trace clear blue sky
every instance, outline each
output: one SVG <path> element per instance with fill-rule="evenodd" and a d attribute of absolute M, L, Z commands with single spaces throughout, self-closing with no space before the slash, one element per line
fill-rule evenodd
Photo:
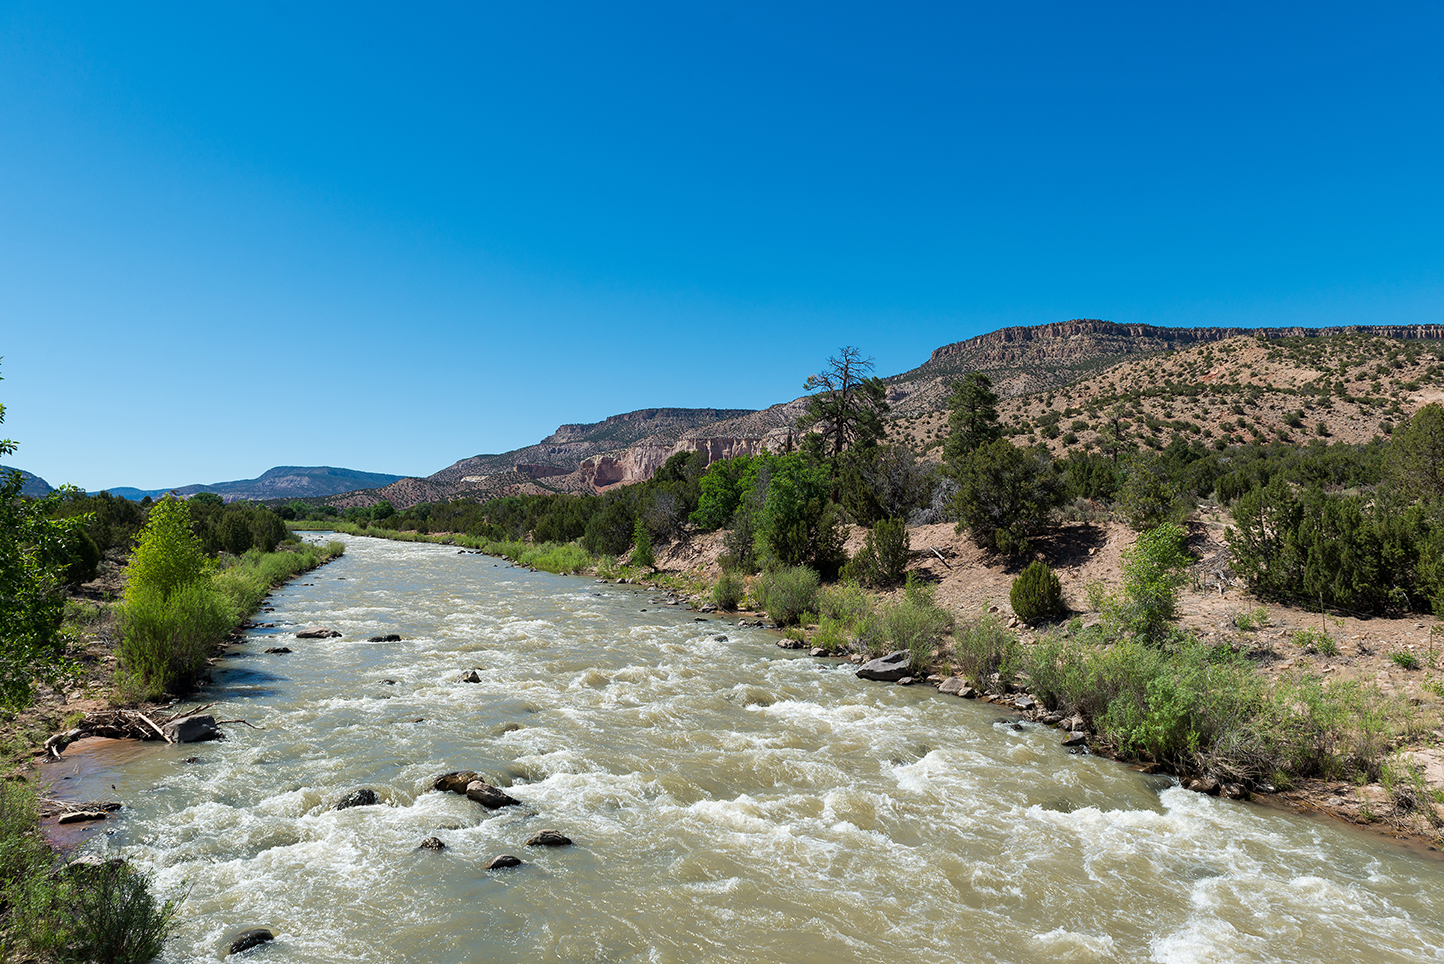
<path fill-rule="evenodd" d="M 328 464 L 422 476 L 469 455 L 527 445 L 565 423 L 651 406 L 759 407 L 790 398 L 838 345 L 859 345 L 886 375 L 917 366 L 933 347 L 1000 327 L 1090 317 L 1170 326 L 1444 322 L 1444 4 L 1263 5 L 1230 1 L 1198 4 L 479 4 L 437 5 L 3 2 L 0 14 L 0 393 L 18 464 L 59 485 L 155 487 L 251 477 L 276 464 Z"/>

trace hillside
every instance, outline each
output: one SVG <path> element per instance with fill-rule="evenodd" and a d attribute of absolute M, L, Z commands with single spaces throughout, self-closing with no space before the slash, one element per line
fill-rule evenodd
<path fill-rule="evenodd" d="M 19 473 L 22 478 L 22 495 L 33 498 L 43 497 L 53 491 L 53 487 L 42 478 L 18 467 L 0 465 L 0 476 L 13 471 Z"/>
<path fill-rule="evenodd" d="M 377 488 L 398 481 L 402 476 L 326 466 L 278 466 L 270 469 L 257 478 L 208 484 L 192 484 L 169 488 L 146 490 L 127 487 L 110 488 L 111 495 L 136 500 L 149 496 L 156 499 L 170 491 L 186 497 L 204 491 L 219 494 L 227 501 L 242 499 L 258 500 L 300 498 L 321 498 L 361 489 Z"/>
<path fill-rule="evenodd" d="M 884 379 L 888 392 L 890 437 L 926 453 L 942 445 L 952 384 L 972 370 L 988 372 L 1003 403 L 999 412 L 1019 441 L 1041 441 L 1058 453 L 1072 446 L 1101 449 L 1129 436 L 1147 445 L 1163 445 L 1178 431 L 1215 444 L 1252 438 L 1296 441 L 1312 437 L 1362 441 L 1389 430 L 1439 391 L 1438 358 L 1419 347 L 1444 339 L 1444 326 L 1355 326 L 1336 328 L 1169 328 L 1080 319 L 1036 326 L 1006 328 L 937 348 L 920 367 Z M 506 453 L 465 458 L 424 479 L 404 479 L 380 489 L 353 492 L 328 500 L 340 506 L 366 506 L 385 498 L 398 507 L 461 497 L 483 499 L 511 493 L 593 492 L 646 479 L 675 452 L 706 451 L 709 460 L 786 446 L 807 403 L 802 397 L 761 410 L 646 409 L 587 424 L 563 426 L 538 444 Z"/>

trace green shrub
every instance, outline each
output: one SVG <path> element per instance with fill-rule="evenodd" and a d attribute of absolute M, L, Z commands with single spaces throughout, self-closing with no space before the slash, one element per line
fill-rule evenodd
<path fill-rule="evenodd" d="M 1182 548 L 1183 529 L 1178 524 L 1169 522 L 1140 534 L 1134 546 L 1124 552 L 1123 569 L 1124 583 L 1122 597 L 1109 615 L 1122 632 L 1155 642 L 1162 641 L 1176 617 L 1177 593 L 1183 582 L 1183 571 L 1189 561 Z"/>
<path fill-rule="evenodd" d="M 743 579 L 734 572 L 724 571 L 712 589 L 712 600 L 721 610 L 729 612 L 736 611 L 745 595 L 745 585 Z"/>
<path fill-rule="evenodd" d="M 643 518 L 639 516 L 635 522 L 633 537 L 633 549 L 630 559 L 631 565 L 655 569 L 655 560 L 650 533 Z"/>
<path fill-rule="evenodd" d="M 874 598 L 856 582 L 847 582 L 839 585 L 821 588 L 817 597 L 818 612 L 825 619 L 831 619 L 851 623 L 855 623 L 869 616 L 874 610 Z"/>
<path fill-rule="evenodd" d="M 878 522 L 868 534 L 863 546 L 845 568 L 844 575 L 849 575 L 865 585 L 880 589 L 887 588 L 900 584 L 904 579 L 911 552 L 910 536 L 902 519 L 886 519 Z"/>
<path fill-rule="evenodd" d="M 1027 566 L 1013 582 L 1010 591 L 1010 605 L 1019 619 L 1030 624 L 1046 620 L 1055 620 L 1061 617 L 1064 611 L 1060 582 L 1056 574 L 1041 560 L 1036 560 Z"/>
<path fill-rule="evenodd" d="M 922 673 L 932 660 L 934 650 L 953 628 L 954 620 L 952 614 L 937 604 L 931 587 L 910 578 L 903 599 L 882 609 L 879 614 L 882 632 L 887 642 L 897 649 L 906 649 L 910 655 L 910 667 L 914 673 Z"/>
<path fill-rule="evenodd" d="M 1016 636 L 1006 628 L 996 616 L 989 614 L 977 620 L 958 624 L 954 634 L 953 653 L 959 672 L 980 689 L 987 689 L 991 675 L 999 674 L 1004 684 L 1011 684 L 1020 667 L 1021 650 Z"/>
<path fill-rule="evenodd" d="M 799 565 L 781 568 L 761 574 L 754 583 L 753 594 L 759 606 L 778 626 L 788 626 L 797 622 L 802 613 L 816 610 L 816 600 L 820 582 L 818 574 L 806 566 Z"/>
<path fill-rule="evenodd" d="M 155 590 L 129 590 L 118 614 L 122 636 L 120 651 L 122 669 L 142 683 L 150 696 L 186 692 L 204 671 L 206 660 L 240 618 L 221 592 L 208 581 L 197 581 L 181 587 L 167 596 Z"/>
<path fill-rule="evenodd" d="M 1294 631 L 1291 635 L 1292 642 L 1297 645 L 1306 653 L 1317 653 L 1328 656 L 1337 655 L 1337 645 L 1332 636 L 1321 630 L 1301 629 Z"/>
<path fill-rule="evenodd" d="M 68 913 L 66 928 L 72 941 L 73 959 L 102 964 L 145 964 L 158 956 L 176 925 L 175 917 L 178 900 L 158 902 L 151 890 L 151 877 L 117 859 L 95 865 L 78 865 L 71 868 L 64 905 Z"/>
<path fill-rule="evenodd" d="M 1392 662 L 1398 666 L 1406 670 L 1416 670 L 1420 668 L 1421 664 L 1417 657 L 1413 654 L 1406 651 L 1394 651 L 1390 657 Z"/>

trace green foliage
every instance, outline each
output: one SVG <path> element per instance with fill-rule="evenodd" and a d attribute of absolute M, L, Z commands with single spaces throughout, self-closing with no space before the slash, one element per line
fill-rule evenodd
<path fill-rule="evenodd" d="M 1241 497 L 1233 510 L 1235 526 L 1228 531 L 1233 567 L 1259 596 L 1296 602 L 1333 605 L 1368 614 L 1396 611 L 1428 611 L 1444 580 L 1444 532 L 1422 505 L 1408 505 L 1384 492 L 1369 497 L 1328 494 L 1317 488 L 1301 490 L 1279 477 Z"/>
<path fill-rule="evenodd" d="M 1151 453 L 1134 456 L 1127 461 L 1122 484 L 1117 494 L 1119 508 L 1124 518 L 1135 531 L 1142 532 L 1168 522 L 1181 522 L 1187 511 L 1179 485 L 1180 477 L 1162 454 Z"/>
<path fill-rule="evenodd" d="M 731 571 L 724 571 L 715 584 L 712 591 L 712 600 L 719 609 L 728 612 L 736 611 L 745 596 L 745 585 L 742 577 Z"/>
<path fill-rule="evenodd" d="M 1120 629 L 1145 641 L 1161 642 L 1169 632 L 1176 617 L 1177 593 L 1183 582 L 1185 569 L 1191 560 L 1182 549 L 1183 531 L 1177 523 L 1167 523 L 1140 534 L 1133 547 L 1125 551 L 1123 562 L 1123 594 L 1118 607 L 1111 615 Z"/>
<path fill-rule="evenodd" d="M 624 498 L 615 497 L 607 500 L 604 506 L 590 518 L 586 525 L 582 545 L 587 551 L 597 555 L 621 555 L 634 544 L 636 526 L 638 517 L 632 504 Z"/>
<path fill-rule="evenodd" d="M 904 579 L 911 553 L 910 536 L 902 519 L 883 519 L 869 532 L 861 549 L 843 570 L 844 578 L 850 577 L 871 588 L 884 589 L 900 584 Z"/>
<path fill-rule="evenodd" d="M 972 372 L 955 385 L 950 401 L 949 432 L 944 448 L 944 461 L 956 470 L 973 451 L 1002 437 L 996 407 L 999 399 L 992 390 L 991 380 L 983 372 Z"/>
<path fill-rule="evenodd" d="M 980 689 L 990 690 L 992 676 L 997 675 L 1003 689 L 1010 685 L 1022 667 L 1022 649 L 1016 636 L 996 616 L 989 614 L 978 619 L 961 623 L 955 629 L 953 646 L 954 660 L 959 672 Z"/>
<path fill-rule="evenodd" d="M 1031 563 L 1013 580 L 1010 590 L 1010 606 L 1019 619 L 1028 624 L 1061 618 L 1064 611 L 1060 581 L 1055 573 L 1040 559 Z"/>
<path fill-rule="evenodd" d="M 53 519 L 49 517 L 61 496 L 55 493 L 35 501 L 20 495 L 22 481 L 18 471 L 0 476 L 0 706 L 18 707 L 29 702 L 36 679 L 54 683 L 68 675 L 63 638 L 57 633 L 63 608 L 62 586 L 74 561 L 75 546 L 82 535 L 83 518 Z M 0 441 L 0 454 L 10 451 L 14 444 Z"/>
<path fill-rule="evenodd" d="M 1402 650 L 1398 650 L 1390 654 L 1390 659 L 1396 665 L 1406 670 L 1416 670 L 1420 668 L 1421 664 L 1418 658 L 1412 653 Z"/>
<path fill-rule="evenodd" d="M 167 595 L 155 589 L 128 587 L 118 620 L 122 635 L 120 653 L 123 669 L 143 687 L 148 698 L 157 698 L 164 692 L 185 693 L 204 672 L 207 659 L 241 617 L 208 580 L 197 579 L 176 589 Z"/>
<path fill-rule="evenodd" d="M 1050 511 L 1061 502 L 1062 487 L 1046 451 L 1020 449 L 1004 438 L 977 448 L 963 459 L 956 471 L 958 487 L 954 500 L 959 532 L 966 529 L 979 547 L 1014 556 L 1027 553 L 1031 539 L 1047 529 Z"/>
<path fill-rule="evenodd" d="M 655 569 L 655 558 L 652 547 L 651 536 L 643 518 L 639 516 L 634 526 L 633 541 L 633 549 L 630 561 L 632 565 Z"/>
<path fill-rule="evenodd" d="M 910 448 L 900 445 L 870 445 L 851 448 L 840 458 L 839 501 L 857 523 L 870 527 L 885 518 L 903 518 L 929 503 L 937 468 L 919 464 L 916 455 Z"/>
<path fill-rule="evenodd" d="M 145 964 L 159 955 L 176 925 L 177 900 L 161 902 L 152 894 L 152 877 L 121 861 L 113 860 L 98 864 L 78 864 L 71 868 L 61 901 L 66 911 L 65 928 L 70 959 L 101 964 Z"/>
<path fill-rule="evenodd" d="M 743 480 L 755 480 L 751 456 L 737 456 L 729 459 L 721 459 L 712 463 L 700 480 L 700 494 L 697 507 L 691 515 L 691 520 L 705 531 L 712 531 L 727 525 L 732 519 L 751 485 Z"/>
<path fill-rule="evenodd" d="M 757 577 L 753 587 L 753 597 L 758 606 L 779 626 L 788 626 L 797 622 L 802 613 L 816 610 L 820 580 L 817 572 L 805 566 L 784 567 L 763 573 Z"/>
<path fill-rule="evenodd" d="M 1393 435 L 1386 457 L 1387 471 L 1407 493 L 1433 506 L 1444 501 L 1444 407 L 1437 403 L 1431 403 L 1419 409 L 1403 430 Z"/>
<path fill-rule="evenodd" d="M 191 514 L 185 503 L 169 496 L 151 505 L 147 522 L 140 532 L 137 545 L 127 566 L 127 599 L 132 592 L 157 593 L 162 601 L 177 590 L 202 578 L 206 570 L 206 561 L 201 544 L 191 530 Z"/>
<path fill-rule="evenodd" d="M 1291 641 L 1306 653 L 1317 653 L 1328 656 L 1337 655 L 1338 650 L 1336 642 L 1331 635 L 1322 630 L 1304 629 L 1298 629 L 1291 634 Z"/>
<path fill-rule="evenodd" d="M 921 674 L 931 662 L 934 650 L 953 628 L 954 619 L 951 613 L 937 604 L 931 587 L 910 577 L 903 598 L 897 602 L 882 608 L 879 614 L 882 635 L 894 648 L 905 649 L 910 653 L 910 667 L 914 673 Z"/>
<path fill-rule="evenodd" d="M 786 566 L 808 565 L 826 578 L 835 578 L 845 561 L 843 521 L 839 507 L 829 500 L 830 485 L 826 467 L 809 461 L 800 453 L 772 459 L 769 472 L 758 480 L 765 483 L 765 491 L 756 520 L 756 539 L 764 557 Z"/>
<path fill-rule="evenodd" d="M 1270 618 L 1268 610 L 1264 607 L 1258 607 L 1254 609 L 1236 612 L 1233 618 L 1233 624 L 1241 631 L 1251 631 L 1268 624 Z"/>

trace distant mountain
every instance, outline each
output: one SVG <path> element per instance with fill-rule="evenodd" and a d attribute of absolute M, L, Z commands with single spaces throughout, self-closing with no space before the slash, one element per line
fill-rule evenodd
<path fill-rule="evenodd" d="M 10 466 L 0 465 L 0 476 L 13 471 L 19 472 L 23 480 L 21 491 L 23 495 L 34 498 L 42 497 L 53 491 L 52 487 L 43 479 L 25 470 Z"/>
<path fill-rule="evenodd" d="M 157 498 L 171 492 L 187 496 L 203 491 L 216 493 L 228 501 L 240 499 L 261 500 L 292 498 L 322 498 L 358 490 L 379 488 L 401 480 L 402 476 L 326 466 L 301 467 L 297 466 L 277 466 L 254 479 L 205 484 L 194 484 L 168 488 L 145 490 L 129 487 L 115 487 L 108 490 L 112 495 L 134 500 L 148 496 Z"/>

